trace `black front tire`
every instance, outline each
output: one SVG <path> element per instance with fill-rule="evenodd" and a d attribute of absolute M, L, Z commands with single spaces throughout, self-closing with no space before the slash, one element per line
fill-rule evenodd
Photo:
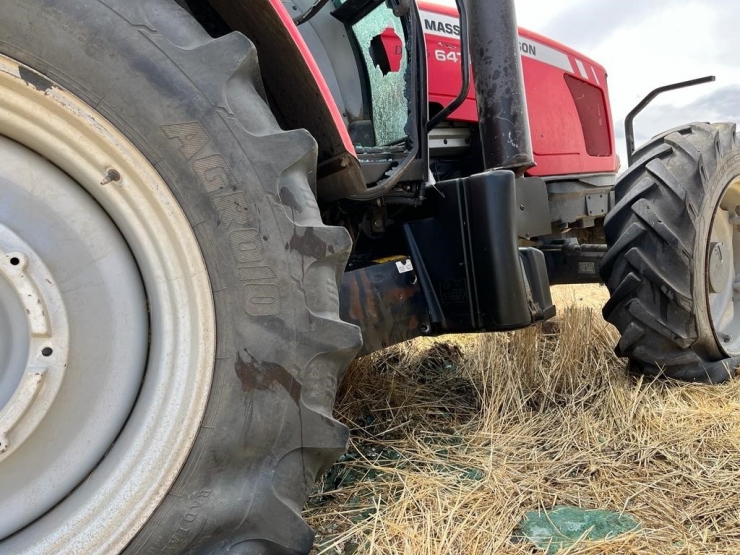
<path fill-rule="evenodd" d="M 0 20 L 0 52 L 27 65 L 80 97 L 120 130 L 154 165 L 177 199 L 195 231 L 209 274 L 216 312 L 217 344 L 215 375 L 205 416 L 190 455 L 173 487 L 125 551 L 138 554 L 233 553 L 308 553 L 314 536 L 299 514 L 317 476 L 347 449 L 348 429 L 331 417 L 337 381 L 361 345 L 360 330 L 339 320 L 338 285 L 352 244 L 346 229 L 324 226 L 311 187 L 315 174 L 317 144 L 305 130 L 281 131 L 260 93 L 262 89 L 254 45 L 238 32 L 214 40 L 172 0 L 21 0 L 3 5 Z M 97 546 L 82 546 L 79 552 L 94 552 Z"/>
<path fill-rule="evenodd" d="M 667 132 L 654 138 L 635 154 L 636 162 L 620 177 L 615 190 L 617 203 L 605 220 L 605 233 L 609 249 L 601 264 L 601 274 L 612 296 L 603 309 L 604 318 L 619 329 L 622 337 L 615 351 L 619 356 L 628 357 L 634 370 L 649 375 L 663 375 L 677 379 L 710 383 L 722 382 L 731 377 L 738 362 L 733 353 L 726 353 L 714 334 L 707 298 L 706 260 L 713 217 L 722 195 L 731 180 L 740 175 L 740 153 L 736 144 L 734 124 L 712 124 L 694 123 Z"/>

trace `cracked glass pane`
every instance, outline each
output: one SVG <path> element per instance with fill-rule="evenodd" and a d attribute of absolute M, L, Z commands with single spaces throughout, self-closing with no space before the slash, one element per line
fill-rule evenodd
<path fill-rule="evenodd" d="M 362 20 L 353 26 L 354 31 L 368 71 L 372 98 L 373 120 L 377 145 L 386 145 L 406 137 L 405 129 L 408 117 L 408 106 L 405 77 L 407 66 L 407 60 L 402 22 L 385 4 L 382 4 Z"/>

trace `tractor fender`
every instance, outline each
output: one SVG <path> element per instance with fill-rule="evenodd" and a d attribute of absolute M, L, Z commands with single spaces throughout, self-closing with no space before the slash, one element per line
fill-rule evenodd
<path fill-rule="evenodd" d="M 289 129 L 305 128 L 315 137 L 319 147 L 319 163 L 317 173 L 317 195 L 320 200 L 329 201 L 364 192 L 366 187 L 356 153 L 340 111 L 314 57 L 286 9 L 279 0 L 251 0 L 247 2 L 234 2 L 230 0 L 210 0 L 211 5 L 231 28 L 244 34 L 256 45 L 263 78 L 276 114 Z"/>

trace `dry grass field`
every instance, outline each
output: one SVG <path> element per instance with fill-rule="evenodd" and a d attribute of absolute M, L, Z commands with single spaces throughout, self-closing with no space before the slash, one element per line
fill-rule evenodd
<path fill-rule="evenodd" d="M 529 543 L 511 540 L 525 512 L 563 505 L 623 511 L 639 521 L 640 530 L 598 542 L 581 541 L 560 554 L 669 554 L 740 553 L 740 379 L 716 388 L 642 379 L 627 373 L 625 362 L 612 354 L 618 335 L 599 315 L 606 291 L 600 286 L 566 287 L 556 292 L 560 317 L 539 327 L 512 333 L 416 340 L 361 359 L 349 369 L 338 396 L 337 416 L 353 430 L 350 451 L 324 478 L 312 495 L 306 516 L 318 533 L 315 554 L 542 554 Z"/>

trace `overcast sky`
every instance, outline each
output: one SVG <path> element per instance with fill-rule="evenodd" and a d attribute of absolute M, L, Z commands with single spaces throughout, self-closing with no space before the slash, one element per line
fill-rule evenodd
<path fill-rule="evenodd" d="M 517 0 L 517 11 L 519 25 L 562 42 L 600 63 L 607 70 L 618 149 L 624 167 L 626 163 L 623 124 L 625 114 L 651 90 L 662 85 L 714 74 L 717 82 L 660 95 L 635 121 L 636 141 L 638 145 L 660 131 L 691 121 L 740 121 L 740 0 Z M 436 0 L 441 3 L 454 5 L 454 0 Z"/>

